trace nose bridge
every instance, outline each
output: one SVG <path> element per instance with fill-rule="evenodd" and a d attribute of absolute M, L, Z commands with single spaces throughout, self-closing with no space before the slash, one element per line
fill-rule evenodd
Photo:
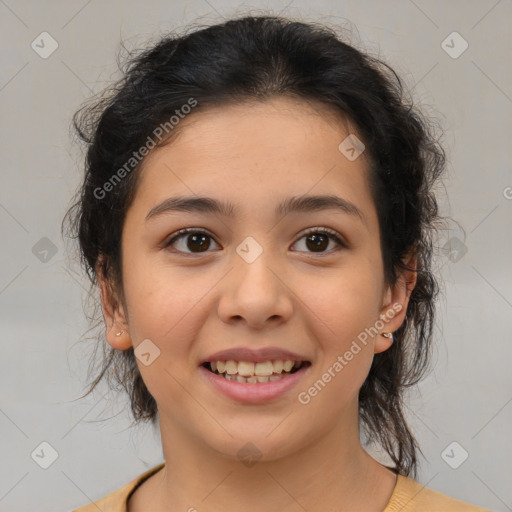
<path fill-rule="evenodd" d="M 268 301 L 270 298 L 269 294 L 274 294 L 280 286 L 275 282 L 277 279 L 275 272 L 271 270 L 273 266 L 279 265 L 274 256 L 274 251 L 268 245 L 269 236 L 264 240 L 260 234 L 259 241 L 254 236 L 247 236 L 236 248 L 236 256 L 234 256 L 234 261 L 236 281 L 238 283 L 237 290 L 242 297 L 246 292 L 249 296 L 254 295 L 257 300 L 259 293 L 264 293 Z"/>
<path fill-rule="evenodd" d="M 236 248 L 236 253 L 233 258 L 233 268 L 219 303 L 219 317 L 227 322 L 234 317 L 245 319 L 248 324 L 261 325 L 268 319 L 276 317 L 287 318 L 291 315 L 292 305 L 289 291 L 280 278 L 278 269 L 280 264 L 275 259 L 275 253 L 272 249 L 263 246 L 263 241 L 260 236 L 261 243 L 252 236 L 247 236 Z"/>

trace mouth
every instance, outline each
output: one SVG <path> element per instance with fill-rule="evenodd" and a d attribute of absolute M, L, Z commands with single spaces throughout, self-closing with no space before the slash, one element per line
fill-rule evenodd
<path fill-rule="evenodd" d="M 271 360 L 258 362 L 226 360 L 228 361 L 217 360 L 219 361 L 206 361 L 201 366 L 210 372 L 228 381 L 246 384 L 264 384 L 279 381 L 312 365 L 309 361 L 279 360 Z"/>

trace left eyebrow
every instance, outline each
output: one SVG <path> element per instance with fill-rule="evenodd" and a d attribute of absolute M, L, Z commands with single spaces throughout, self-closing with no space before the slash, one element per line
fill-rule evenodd
<path fill-rule="evenodd" d="M 311 195 L 309 196 L 294 196 L 287 198 L 277 205 L 275 212 L 275 217 L 284 216 L 291 212 L 302 213 L 309 213 L 329 209 L 335 209 L 344 213 L 358 218 L 362 223 L 366 224 L 366 219 L 362 211 L 354 204 L 340 197 L 333 195 Z M 163 214 L 182 211 L 184 212 L 209 213 L 222 215 L 228 217 L 234 217 L 239 213 L 239 209 L 234 203 L 227 201 L 220 201 L 213 198 L 192 196 L 190 197 L 172 197 L 165 200 L 151 209 L 146 216 L 146 221 Z"/>

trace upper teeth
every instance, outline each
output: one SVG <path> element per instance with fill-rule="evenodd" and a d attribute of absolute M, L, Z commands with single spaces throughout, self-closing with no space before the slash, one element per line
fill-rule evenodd
<path fill-rule="evenodd" d="M 279 374 L 283 372 L 290 372 L 294 366 L 299 367 L 302 362 L 300 361 L 286 360 L 287 361 L 279 360 L 269 361 L 254 363 L 255 362 L 227 360 L 229 361 L 222 361 L 210 362 L 211 369 L 220 373 L 227 373 L 228 375 L 251 376 L 269 376 L 273 374 Z"/>

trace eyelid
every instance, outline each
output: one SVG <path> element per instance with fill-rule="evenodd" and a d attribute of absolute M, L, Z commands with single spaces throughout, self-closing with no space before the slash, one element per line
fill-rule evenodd
<path fill-rule="evenodd" d="M 180 236 L 186 234 L 199 233 L 203 233 L 208 235 L 215 239 L 215 236 L 210 231 L 205 228 L 199 228 L 192 227 L 188 228 L 183 228 L 173 233 L 168 237 L 165 239 L 164 243 L 166 244 L 170 243 Z"/>

